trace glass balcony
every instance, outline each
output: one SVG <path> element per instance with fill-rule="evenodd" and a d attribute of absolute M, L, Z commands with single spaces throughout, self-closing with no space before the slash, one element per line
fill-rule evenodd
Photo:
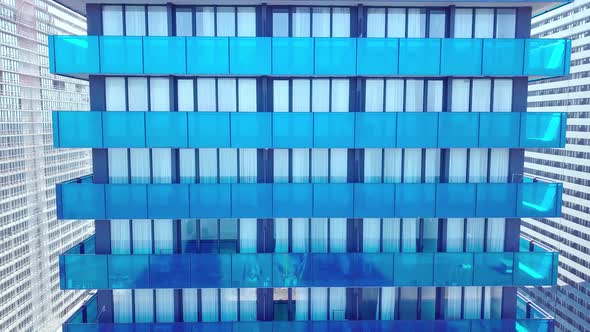
<path fill-rule="evenodd" d="M 414 113 L 396 112 L 370 113 L 360 112 L 338 113 L 279 113 L 263 112 L 241 113 L 215 112 L 75 112 L 66 111 L 53 113 L 54 133 L 54 147 L 61 148 L 167 147 L 172 148 L 336 148 L 467 148 L 471 147 L 490 148 L 556 148 L 565 146 L 566 113 L 535 113 L 513 112 L 509 113 L 427 112 Z"/>
<path fill-rule="evenodd" d="M 50 71 L 55 74 L 78 75 L 98 74 L 103 75 L 121 74 L 136 75 L 186 74 L 193 75 L 347 76 L 558 76 L 568 75 L 571 41 L 562 39 L 428 39 L 406 38 L 402 39 L 336 38 L 203 37 L 66 36 L 49 36 Z"/>

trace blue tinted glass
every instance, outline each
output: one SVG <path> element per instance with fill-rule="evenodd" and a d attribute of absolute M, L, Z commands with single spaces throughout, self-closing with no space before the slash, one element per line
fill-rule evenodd
<path fill-rule="evenodd" d="M 461 184 L 457 183 L 451 184 L 442 183 L 438 184 L 436 196 L 436 217 L 475 217 L 476 195 L 476 184 Z"/>
<path fill-rule="evenodd" d="M 354 147 L 354 113 L 351 112 L 341 113 L 314 113 L 314 147 L 319 148 L 325 147 L 338 148 L 343 148 Z"/>
<path fill-rule="evenodd" d="M 462 112 L 441 112 L 439 115 L 439 131 L 438 146 L 442 148 L 463 147 L 478 147 L 478 113 Z"/>
<path fill-rule="evenodd" d="M 273 274 L 272 263 L 272 254 L 234 254 L 232 257 L 232 287 L 238 287 L 242 288 L 253 287 L 272 287 L 272 278 Z"/>
<path fill-rule="evenodd" d="M 150 282 L 150 278 L 149 255 L 109 255 L 108 259 L 109 287 L 114 289 L 133 288 L 143 288 L 153 286 Z"/>
<path fill-rule="evenodd" d="M 430 253 L 396 253 L 394 256 L 394 285 L 399 286 L 429 286 L 433 285 L 433 274 L 434 254 Z"/>
<path fill-rule="evenodd" d="M 362 217 L 365 218 L 375 218 L 394 217 L 395 191 L 395 184 L 362 184 L 358 183 L 354 185 L 354 216 L 358 218 Z"/>
<path fill-rule="evenodd" d="M 183 74 L 187 73 L 185 37 L 159 37 L 151 36 L 149 37 L 143 37 L 144 63 L 144 73 L 149 74 Z"/>
<path fill-rule="evenodd" d="M 275 183 L 273 186 L 273 217 L 308 217 L 312 215 L 312 184 L 287 184 Z"/>
<path fill-rule="evenodd" d="M 393 284 L 393 254 L 356 254 L 352 253 L 340 254 L 318 254 L 313 254 L 312 268 L 313 272 L 314 286 L 336 287 L 341 286 L 388 286 Z M 330 278 L 326 278 L 329 274 Z"/>
<path fill-rule="evenodd" d="M 65 148 L 72 147 L 93 147 L 97 148 L 102 147 L 102 139 L 101 112 L 60 112 L 58 117 L 59 121 L 56 125 L 59 129 L 59 147 Z"/>
<path fill-rule="evenodd" d="M 147 190 L 146 185 L 139 184 L 123 185 L 112 184 L 110 185 L 105 185 L 106 207 L 106 217 L 110 219 L 127 218 L 131 216 L 135 218 L 147 218 Z"/>
<path fill-rule="evenodd" d="M 440 73 L 440 57 L 441 39 L 405 38 L 400 40 L 399 67 L 399 75 L 427 75 L 438 76 Z"/>
<path fill-rule="evenodd" d="M 272 75 L 312 75 L 314 70 L 313 66 L 314 58 L 314 42 L 312 38 L 276 38 L 272 38 Z"/>
<path fill-rule="evenodd" d="M 149 276 L 152 287 L 179 288 L 191 287 L 191 260 L 189 255 L 149 255 L 150 260 L 149 261 L 150 270 Z M 159 222 L 157 220 L 153 222 Z"/>
<path fill-rule="evenodd" d="M 145 147 L 145 127 L 144 112 L 102 112 L 103 122 L 103 131 L 104 147 L 132 147 L 136 148 Z"/>
<path fill-rule="evenodd" d="M 257 218 L 272 218 L 272 185 L 258 183 L 256 184 L 236 184 L 232 185 L 232 203 L 231 208 L 233 217 L 248 218 L 248 217 Z"/>
<path fill-rule="evenodd" d="M 523 252 L 515 253 L 515 264 L 514 285 L 537 286 L 546 286 L 555 284 L 557 276 L 553 275 L 553 268 L 554 260 L 557 256 L 553 253 Z"/>
<path fill-rule="evenodd" d="M 353 216 L 353 184 L 313 184 L 313 217 L 349 217 Z"/>
<path fill-rule="evenodd" d="M 396 147 L 396 113 L 363 112 L 359 112 L 355 114 L 355 148 L 381 148 Z"/>
<path fill-rule="evenodd" d="M 520 183 L 518 186 L 518 196 L 517 215 L 521 217 L 559 217 L 560 215 L 562 186 L 555 183 Z"/>
<path fill-rule="evenodd" d="M 517 188 L 516 184 L 492 183 L 487 184 L 477 184 L 477 200 L 476 215 L 479 217 L 500 217 L 504 218 L 509 217 L 516 217 L 516 200 Z"/>
<path fill-rule="evenodd" d="M 315 66 L 314 70 L 316 75 L 356 75 L 356 39 L 352 38 L 315 38 Z"/>
<path fill-rule="evenodd" d="M 55 72 L 59 74 L 94 74 L 100 72 L 99 61 L 99 48 L 97 36 L 54 36 Z"/>
<path fill-rule="evenodd" d="M 513 258 L 514 254 L 510 252 L 500 253 L 495 253 L 490 252 L 486 253 L 474 253 L 474 285 L 480 285 L 499 286 L 512 285 L 513 267 Z"/>
<path fill-rule="evenodd" d="M 438 127 L 438 113 L 409 112 L 397 113 L 397 147 L 404 148 L 420 147 L 421 148 L 437 147 Z"/>
<path fill-rule="evenodd" d="M 188 143 L 191 148 L 205 147 L 212 148 L 223 148 L 230 147 L 230 114 L 226 112 L 188 112 Z"/>
<path fill-rule="evenodd" d="M 218 287 L 231 287 L 232 263 L 231 254 L 198 254 L 194 255 L 191 255 L 191 277 L 192 287 L 201 287 L 205 288 Z"/>
<path fill-rule="evenodd" d="M 535 147 L 539 148 L 558 147 L 563 147 L 565 142 L 565 131 L 563 127 L 565 120 L 565 116 L 561 113 L 523 113 L 521 121 L 521 134 L 520 141 L 521 147 Z"/>
<path fill-rule="evenodd" d="M 312 285 L 312 276 L 311 272 L 312 260 L 312 255 L 308 254 L 300 254 L 290 253 L 288 254 L 273 254 L 273 287 L 303 287 Z"/>
<path fill-rule="evenodd" d="M 70 183 L 58 185 L 58 191 L 61 191 L 61 198 L 59 192 L 56 198 L 58 207 L 61 205 L 63 215 L 57 217 L 60 219 L 105 219 L 105 210 L 104 187 L 103 185 L 97 185 L 90 183 Z"/>
<path fill-rule="evenodd" d="M 187 74 L 216 75 L 229 74 L 229 45 L 228 38 L 224 37 L 186 37 L 187 57 Z"/>
<path fill-rule="evenodd" d="M 107 269 L 107 255 L 63 255 L 63 264 L 66 272 L 61 275 L 65 276 L 65 280 L 60 281 L 65 287 L 65 289 L 104 289 L 108 288 Z"/>
<path fill-rule="evenodd" d="M 406 183 L 404 184 L 397 184 L 395 194 L 395 212 L 397 217 L 435 217 L 435 184 L 414 184 Z"/>
<path fill-rule="evenodd" d="M 273 147 L 278 148 L 308 148 L 313 147 L 313 113 L 286 113 L 273 113 Z"/>
<path fill-rule="evenodd" d="M 271 131 L 272 121 L 270 112 L 248 112 L 244 113 L 231 113 L 230 117 L 231 121 L 231 146 L 237 148 L 268 148 L 272 147 L 272 140 Z"/>
<path fill-rule="evenodd" d="M 159 147 L 180 148 L 187 147 L 187 112 L 145 112 L 146 132 L 146 145 L 149 147 Z"/>
<path fill-rule="evenodd" d="M 525 42 L 525 58 L 524 73 L 525 75 L 536 76 L 540 75 L 547 76 L 555 76 L 564 75 L 565 71 L 566 53 L 566 41 L 562 39 L 558 40 L 550 39 L 527 39 Z"/>
<path fill-rule="evenodd" d="M 271 75 L 271 38 L 257 37 L 241 37 L 237 38 L 229 37 L 230 57 L 230 74 L 247 75 Z"/>
<path fill-rule="evenodd" d="M 490 76 L 502 75 L 519 76 L 523 74 L 524 48 L 524 39 L 484 39 L 483 50 L 483 75 L 492 75 Z"/>
<path fill-rule="evenodd" d="M 465 286 L 472 285 L 473 279 L 473 253 L 434 253 L 434 285 L 439 286 Z"/>
<path fill-rule="evenodd" d="M 482 69 L 482 50 L 483 46 L 482 39 L 466 39 L 455 38 L 451 39 L 442 39 L 441 70 L 441 75 L 466 76 L 477 76 L 481 75 Z"/>
<path fill-rule="evenodd" d="M 189 185 L 181 184 L 152 184 L 148 186 L 148 217 L 153 219 L 164 218 L 189 218 Z"/>
<path fill-rule="evenodd" d="M 357 75 L 398 75 L 398 64 L 399 40 L 391 38 L 357 38 Z"/>
<path fill-rule="evenodd" d="M 486 148 L 496 148 L 517 147 L 519 144 L 520 122 L 520 112 L 495 112 L 491 113 L 481 112 L 483 113 L 478 113 L 480 118 L 479 129 L 479 147 Z"/>
<path fill-rule="evenodd" d="M 222 218 L 231 216 L 231 188 L 229 184 L 190 184 L 190 214 L 192 218 Z"/>
<path fill-rule="evenodd" d="M 143 74 L 143 58 L 142 37 L 124 36 L 100 36 L 100 63 L 101 73 L 106 74 Z"/>

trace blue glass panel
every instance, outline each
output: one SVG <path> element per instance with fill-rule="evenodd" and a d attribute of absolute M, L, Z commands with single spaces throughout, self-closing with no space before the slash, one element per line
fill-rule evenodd
<path fill-rule="evenodd" d="M 105 186 L 106 212 L 106 217 L 110 219 L 123 219 L 131 216 L 134 218 L 148 218 L 147 207 L 147 190 L 146 185 L 138 184 L 123 185 L 111 184 Z"/>
<path fill-rule="evenodd" d="M 231 287 L 232 263 L 231 254 L 198 254 L 194 255 L 191 255 L 191 277 L 192 287 L 201 287 L 205 288 L 218 287 Z"/>
<path fill-rule="evenodd" d="M 510 252 L 498 253 L 489 252 L 487 253 L 474 253 L 474 285 L 483 285 L 495 286 L 512 285 L 513 267 L 513 258 L 514 254 Z"/>
<path fill-rule="evenodd" d="M 232 287 L 272 287 L 272 280 L 273 272 L 272 263 L 273 261 L 272 254 L 234 254 L 232 257 Z"/>
<path fill-rule="evenodd" d="M 349 217 L 353 216 L 353 184 L 313 184 L 313 217 Z"/>
<path fill-rule="evenodd" d="M 231 209 L 233 217 L 248 218 L 272 218 L 272 184 L 267 184 L 258 183 L 256 184 L 236 184 L 232 185 L 232 202 Z"/>
<path fill-rule="evenodd" d="M 273 113 L 273 148 L 308 148 L 313 147 L 313 113 L 291 113 Z"/>
<path fill-rule="evenodd" d="M 391 38 L 357 38 L 357 75 L 376 75 L 380 76 L 387 75 L 398 75 L 398 64 L 399 40 Z"/>
<path fill-rule="evenodd" d="M 143 112 L 102 112 L 103 126 L 103 133 L 104 147 L 122 147 L 139 148 L 146 147 L 145 142 L 145 121 Z M 89 112 L 92 113 L 100 113 L 98 112 Z"/>
<path fill-rule="evenodd" d="M 399 68 L 399 75 L 427 75 L 438 76 L 440 73 L 440 61 L 441 39 L 408 38 L 400 39 Z"/>
<path fill-rule="evenodd" d="M 549 76 L 557 76 L 564 75 L 565 71 L 565 62 L 570 60 L 566 58 L 566 41 L 562 39 L 558 40 L 552 39 L 527 39 L 525 42 L 525 51 L 524 74 L 532 76 L 538 75 Z"/>
<path fill-rule="evenodd" d="M 187 288 L 191 286 L 191 258 L 187 255 L 149 255 L 150 260 L 149 263 L 150 265 L 149 276 L 152 287 L 160 287 L 164 286 L 168 288 Z M 153 222 L 158 222 L 157 220 Z"/>
<path fill-rule="evenodd" d="M 519 76 L 523 74 L 524 48 L 524 39 L 484 39 L 483 46 L 483 75 L 498 76 L 502 75 Z"/>
<path fill-rule="evenodd" d="M 482 54 L 483 44 L 482 39 L 466 39 L 454 38 L 452 39 L 442 39 L 441 70 L 441 75 L 458 76 L 479 76 L 482 72 Z"/>
<path fill-rule="evenodd" d="M 354 113 L 352 112 L 340 113 L 314 113 L 314 147 L 319 148 L 345 148 L 354 147 Z"/>
<path fill-rule="evenodd" d="M 314 49 L 314 40 L 311 38 L 276 38 L 272 38 L 272 75 L 313 75 Z"/>
<path fill-rule="evenodd" d="M 478 113 L 480 118 L 479 127 L 479 147 L 486 148 L 498 148 L 517 147 L 519 144 L 520 122 L 520 113 L 512 112 L 495 112 L 493 113 L 487 112 Z"/>
<path fill-rule="evenodd" d="M 433 275 L 434 253 L 396 253 L 394 256 L 394 285 L 399 286 L 429 286 L 433 285 Z"/>
<path fill-rule="evenodd" d="M 185 37 L 172 37 L 168 36 L 164 37 L 154 36 L 143 37 L 144 63 L 144 74 L 164 74 L 168 75 L 173 74 L 183 74 L 187 73 L 186 52 L 186 41 Z"/>
<path fill-rule="evenodd" d="M 395 212 L 397 217 L 435 217 L 435 184 L 415 184 L 406 183 L 402 184 L 397 184 L 395 194 Z"/>
<path fill-rule="evenodd" d="M 148 217 L 153 219 L 164 218 L 174 218 L 176 219 L 189 217 L 189 185 L 185 184 L 152 184 L 148 186 Z"/>
<path fill-rule="evenodd" d="M 216 75 L 229 74 L 229 45 L 228 38 L 224 37 L 186 37 L 187 57 L 187 74 Z"/>
<path fill-rule="evenodd" d="M 190 184 L 190 216 L 193 218 L 226 218 L 231 216 L 231 186 L 228 184 Z"/>
<path fill-rule="evenodd" d="M 562 123 L 565 122 L 565 117 L 562 122 L 562 113 L 523 113 L 521 121 L 521 132 L 520 141 L 521 147 L 547 148 L 552 147 L 563 147 L 562 142 L 565 142 L 565 133 L 562 129 Z"/>
<path fill-rule="evenodd" d="M 476 197 L 476 184 L 462 184 L 456 183 L 452 184 L 442 183 L 437 185 L 436 204 L 436 217 L 475 217 Z"/>
<path fill-rule="evenodd" d="M 375 218 L 394 217 L 395 191 L 395 184 L 358 184 L 354 184 L 354 216 L 358 218 Z"/>
<path fill-rule="evenodd" d="M 463 147 L 478 147 L 478 128 L 479 122 L 478 113 L 462 112 L 441 112 L 439 115 L 439 132 L 438 147 L 442 148 Z"/>
<path fill-rule="evenodd" d="M 62 74 L 93 74 L 100 73 L 99 58 L 99 45 L 97 36 L 54 36 L 55 73 Z"/>
<path fill-rule="evenodd" d="M 473 254 L 465 253 L 439 253 L 434 253 L 434 285 L 439 286 L 468 286 L 473 284 Z"/>
<path fill-rule="evenodd" d="M 391 148 L 396 147 L 396 113 L 359 112 L 355 114 L 355 148 Z"/>
<path fill-rule="evenodd" d="M 404 148 L 432 148 L 437 147 L 438 127 L 438 113 L 414 112 L 401 112 L 397 114 L 397 147 Z"/>
<path fill-rule="evenodd" d="M 230 117 L 231 121 L 231 146 L 237 148 L 268 148 L 272 147 L 272 137 L 271 135 L 272 121 L 270 112 L 251 113 L 231 113 Z"/>
<path fill-rule="evenodd" d="M 319 254 L 314 254 L 312 263 L 313 269 L 314 286 L 336 287 L 339 286 L 359 286 L 364 287 L 393 285 L 393 254 L 356 254 L 352 253 L 340 254 Z M 327 279 L 326 276 L 332 276 Z"/>
<path fill-rule="evenodd" d="M 102 147 L 102 137 L 101 112 L 59 112 L 59 122 L 56 124 L 59 128 L 59 143 L 61 148 L 76 147 Z"/>
<path fill-rule="evenodd" d="M 312 274 L 311 270 L 312 262 L 312 255 L 308 254 L 300 254 L 290 253 L 288 254 L 273 254 L 273 287 L 303 287 L 312 286 Z"/>
<path fill-rule="evenodd" d="M 65 255 L 63 256 L 65 271 L 62 275 L 66 278 L 60 281 L 65 287 L 65 289 L 103 289 L 108 288 L 107 269 L 107 255 Z"/>
<path fill-rule="evenodd" d="M 187 112 L 188 120 L 188 144 L 190 148 L 197 148 L 201 147 L 212 148 L 225 148 L 230 147 L 230 114 L 226 112 Z"/>
<path fill-rule="evenodd" d="M 150 283 L 150 270 L 149 261 L 150 255 L 109 255 L 108 258 L 109 287 L 115 289 L 134 288 L 148 288 L 154 285 Z"/>
<path fill-rule="evenodd" d="M 58 185 L 58 188 L 61 192 L 61 201 L 58 194 L 57 196 L 57 203 L 59 206 L 61 202 L 63 216 L 58 216 L 59 219 L 105 219 L 105 211 L 104 186 L 90 183 L 69 183 Z"/>
<path fill-rule="evenodd" d="M 504 218 L 509 217 L 516 217 L 516 202 L 515 198 L 517 193 L 517 188 L 516 184 L 508 183 L 489 183 L 485 184 L 477 185 L 477 196 L 476 216 L 481 217 L 500 217 Z"/>
<path fill-rule="evenodd" d="M 139 74 L 143 73 L 143 50 L 142 37 L 124 36 L 100 36 L 100 58 L 101 74 Z"/>
<path fill-rule="evenodd" d="M 295 184 L 291 183 L 287 184 L 275 183 L 273 186 L 273 217 L 308 217 L 312 215 L 312 184 Z"/>
<path fill-rule="evenodd" d="M 557 255 L 551 252 L 546 253 L 530 252 L 519 252 L 515 254 L 515 264 L 514 285 L 533 286 L 546 286 L 555 284 L 557 276 L 552 275 L 553 267 L 553 260 Z"/>
<path fill-rule="evenodd" d="M 146 132 L 146 145 L 149 147 L 157 147 L 180 148 L 187 147 L 187 112 L 145 112 Z"/>
<path fill-rule="evenodd" d="M 356 75 L 356 38 L 315 38 L 315 65 L 314 70 L 316 75 Z"/>
<path fill-rule="evenodd" d="M 238 37 L 240 38 L 229 37 L 230 57 L 230 73 L 240 75 L 271 75 L 271 38 L 259 37 Z"/>
<path fill-rule="evenodd" d="M 521 217 L 559 217 L 560 215 L 561 199 L 560 201 L 562 186 L 555 183 L 520 183 L 518 186 L 518 190 L 517 215 Z"/>

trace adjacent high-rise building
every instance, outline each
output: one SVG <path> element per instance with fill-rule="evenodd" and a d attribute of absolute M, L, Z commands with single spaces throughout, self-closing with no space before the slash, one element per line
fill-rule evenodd
<path fill-rule="evenodd" d="M 88 82 L 49 74 L 48 48 L 48 35 L 86 34 L 86 22 L 84 17 L 50 1 L 38 0 L 1 0 L 0 5 L 0 331 L 52 331 L 59 327 L 68 313 L 81 303 L 83 292 L 66 292 L 59 289 L 58 256 L 67 248 L 79 242 L 93 232 L 93 224 L 68 221 L 57 221 L 55 203 L 55 184 L 91 173 L 91 155 L 89 150 L 75 149 L 53 149 L 51 123 L 51 110 L 87 110 L 89 106 Z"/>
<path fill-rule="evenodd" d="M 445 2 L 333 1 L 225 1 L 217 6 L 199 1 L 150 1 L 148 5 L 135 2 L 64 0 L 60 2 L 88 16 L 88 36 L 53 36 L 49 39 L 51 72 L 90 80 L 90 112 L 54 112 L 54 145 L 59 148 L 92 148 L 93 175 L 57 185 L 57 216 L 62 219 L 94 219 L 96 234 L 60 256 L 61 288 L 71 290 L 98 289 L 97 294 L 64 324 L 65 331 L 145 329 L 151 331 L 219 331 L 452 330 L 553 331 L 553 320 L 531 302 L 518 296 L 517 287 L 556 285 L 558 253 L 520 236 L 521 218 L 556 217 L 561 213 L 562 184 L 524 181 L 524 148 L 557 148 L 565 146 L 565 112 L 526 113 L 528 79 L 568 75 L 571 46 L 569 40 L 530 39 L 531 15 L 559 4 L 541 1 Z"/>

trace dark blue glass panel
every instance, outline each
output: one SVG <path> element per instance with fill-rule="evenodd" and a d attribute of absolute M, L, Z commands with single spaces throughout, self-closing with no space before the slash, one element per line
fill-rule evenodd
<path fill-rule="evenodd" d="M 92 113 L 102 113 L 103 127 L 103 133 L 104 147 L 120 147 L 139 148 L 146 147 L 145 140 L 145 121 L 143 112 L 89 112 Z"/>
<path fill-rule="evenodd" d="M 314 51 L 314 42 L 313 38 L 272 38 L 272 75 L 313 75 Z"/>
<path fill-rule="evenodd" d="M 477 185 L 477 199 L 476 216 L 481 217 L 499 217 L 503 218 L 512 217 L 516 217 L 516 202 L 515 198 L 517 193 L 517 185 L 512 183 L 490 183 L 486 184 Z"/>
<path fill-rule="evenodd" d="M 396 125 L 397 113 L 359 112 L 355 114 L 355 148 L 391 148 L 396 147 Z"/>
<path fill-rule="evenodd" d="M 187 57 L 187 73 L 190 74 L 213 75 L 218 75 L 229 74 L 229 42 L 227 37 L 186 37 Z"/>
<path fill-rule="evenodd" d="M 102 74 L 139 74 L 143 73 L 143 50 L 142 37 L 124 36 L 100 36 L 100 68 Z"/>
<path fill-rule="evenodd" d="M 313 217 L 349 217 L 353 216 L 353 184 L 313 184 Z"/>
<path fill-rule="evenodd" d="M 531 252 L 519 252 L 515 254 L 515 265 L 514 278 L 513 280 L 515 285 L 536 286 L 547 286 L 556 284 L 557 275 L 553 275 L 553 260 L 557 258 L 557 253 L 549 252 L 545 253 Z"/>
<path fill-rule="evenodd" d="M 312 215 L 312 184 L 275 183 L 273 186 L 273 217 L 308 217 Z"/>
<path fill-rule="evenodd" d="M 438 127 L 438 113 L 414 112 L 401 112 L 397 114 L 397 147 L 404 148 L 432 148 L 437 147 Z"/>
<path fill-rule="evenodd" d="M 313 113 L 298 113 L 273 113 L 273 148 L 308 148 L 313 147 Z"/>
<path fill-rule="evenodd" d="M 483 44 L 482 39 L 455 38 L 451 39 L 442 39 L 441 70 L 441 75 L 458 76 L 479 76 L 482 72 L 482 54 Z"/>
<path fill-rule="evenodd" d="M 56 196 L 58 206 L 61 205 L 63 216 L 58 216 L 59 219 L 105 219 L 105 210 L 104 187 L 103 185 L 97 185 L 90 183 L 69 183 L 58 185 L 58 191 L 61 191 L 61 201 L 59 195 Z"/>
<path fill-rule="evenodd" d="M 177 219 L 184 218 L 189 218 L 189 184 L 152 184 L 148 186 L 148 217 L 153 219 L 164 218 L 173 218 Z"/>
<path fill-rule="evenodd" d="M 225 148 L 230 147 L 230 113 L 226 112 L 187 112 L 188 120 L 188 144 L 190 148 L 197 148 L 201 147 L 210 148 Z"/>
<path fill-rule="evenodd" d="M 475 217 L 476 197 L 476 184 L 463 184 L 455 183 L 451 184 L 441 183 L 437 185 L 436 202 L 436 217 Z"/>
<path fill-rule="evenodd" d="M 403 184 L 396 184 L 395 199 L 395 212 L 397 217 L 435 217 L 435 184 L 414 184 L 407 183 Z"/>
<path fill-rule="evenodd" d="M 97 148 L 102 147 L 102 124 L 100 112 L 59 112 L 59 122 L 55 125 L 59 126 L 59 147 L 63 148 L 74 147 L 93 147 Z"/>
<path fill-rule="evenodd" d="M 393 285 L 393 254 L 356 254 L 352 253 L 338 254 L 318 254 L 313 254 L 313 272 L 314 286 L 334 287 L 343 286 L 357 286 L 364 287 Z M 332 276 L 327 279 L 326 276 Z"/>
<path fill-rule="evenodd" d="M 106 217 L 110 219 L 123 219 L 131 216 L 134 218 L 148 218 L 147 203 L 147 189 L 146 185 L 140 184 L 123 185 L 111 184 L 105 186 L 106 212 Z"/>
<path fill-rule="evenodd" d="M 535 76 L 541 75 L 544 76 L 559 76 L 565 74 L 565 62 L 570 60 L 566 58 L 566 41 L 563 39 L 527 39 L 525 42 L 525 50 L 524 75 Z"/>
<path fill-rule="evenodd" d="M 165 286 L 169 288 L 186 288 L 191 287 L 191 260 L 189 255 L 149 255 L 150 260 L 149 263 L 150 268 L 149 273 L 150 280 L 152 287 L 158 287 Z M 157 220 L 153 222 L 158 222 Z"/>
<path fill-rule="evenodd" d="M 510 285 L 512 284 L 513 270 L 513 258 L 514 254 L 510 252 L 498 253 L 489 252 L 487 253 L 474 253 L 474 285 L 487 285 L 491 286 L 498 285 L 496 286 Z"/>
<path fill-rule="evenodd" d="M 439 253 L 434 253 L 434 285 L 439 286 L 468 286 L 473 284 L 473 254 L 465 253 Z"/>
<path fill-rule="evenodd" d="M 290 253 L 288 254 L 273 254 L 273 287 L 303 287 L 312 286 L 312 272 L 311 268 L 312 264 L 312 254 L 300 254 Z"/>
<path fill-rule="evenodd" d="M 354 185 L 354 217 L 359 218 L 375 218 L 394 217 L 395 193 L 395 184 L 362 184 L 358 183 Z"/>
<path fill-rule="evenodd" d="M 316 75 L 356 75 L 356 38 L 315 38 L 315 63 L 314 70 Z"/>
<path fill-rule="evenodd" d="M 185 37 L 175 37 L 167 36 L 165 37 L 153 36 L 143 37 L 144 65 L 144 74 L 163 74 L 167 75 L 176 74 L 187 74 L 186 51 Z"/>
<path fill-rule="evenodd" d="M 354 113 L 350 112 L 343 113 L 314 113 L 314 147 L 319 148 L 345 148 L 354 147 Z"/>
<path fill-rule="evenodd" d="M 55 73 L 64 74 L 93 74 L 100 73 L 99 56 L 99 45 L 97 36 L 53 36 L 55 51 L 54 49 Z"/>
<path fill-rule="evenodd" d="M 154 284 L 150 283 L 150 270 L 149 261 L 150 255 L 109 255 L 108 258 L 109 287 L 115 289 L 122 289 L 129 288 L 133 289 L 138 288 L 148 288 L 154 286 Z"/>
<path fill-rule="evenodd" d="M 272 282 L 273 270 L 272 265 L 273 259 L 272 254 L 234 254 L 232 257 L 232 287 L 242 287 L 246 288 L 251 287 L 272 287 Z"/>
<path fill-rule="evenodd" d="M 224 218 L 231 217 L 231 188 L 230 184 L 190 184 L 190 216 L 193 218 Z"/>
<path fill-rule="evenodd" d="M 523 74 L 524 48 L 524 39 L 484 39 L 483 46 L 483 75 L 498 76 L 498 75 L 519 76 Z"/>
<path fill-rule="evenodd" d="M 232 185 L 232 202 L 231 209 L 233 217 L 248 218 L 272 218 L 272 184 L 267 184 L 258 183 L 254 184 L 236 184 Z"/>
<path fill-rule="evenodd" d="M 379 76 L 390 75 L 398 75 L 398 64 L 399 40 L 391 38 L 357 38 L 357 75 L 375 75 Z"/>
<path fill-rule="evenodd" d="M 108 288 L 107 269 L 107 255 L 63 255 L 63 265 L 65 268 L 65 273 L 61 274 L 66 278 L 60 281 L 65 287 L 65 289 L 103 289 Z"/>
<path fill-rule="evenodd" d="M 434 253 L 396 253 L 394 256 L 394 285 L 399 286 L 426 286 L 433 285 L 433 275 Z"/>
<path fill-rule="evenodd" d="M 146 138 L 146 146 L 151 147 L 183 148 L 187 147 L 187 112 L 145 112 Z"/>
<path fill-rule="evenodd" d="M 191 255 L 191 277 L 192 287 L 200 287 L 204 288 L 219 287 L 231 287 L 232 265 L 231 254 L 198 254 L 194 255 Z"/>
<path fill-rule="evenodd" d="M 240 75 L 271 75 L 271 38 L 259 37 L 238 37 L 240 38 L 229 37 L 230 57 L 230 73 Z"/>
<path fill-rule="evenodd" d="M 549 216 L 559 217 L 561 212 L 561 198 L 562 186 L 555 183 L 518 183 L 518 190 L 517 215 L 521 217 L 551 217 Z"/>
<path fill-rule="evenodd" d="M 270 112 L 261 112 L 249 113 L 231 113 L 230 117 L 231 121 L 231 146 L 237 148 L 272 148 L 272 134 L 271 136 L 272 121 Z"/>
<path fill-rule="evenodd" d="M 399 68 L 399 75 L 425 75 L 438 76 L 440 73 L 440 61 L 441 39 L 408 38 L 400 39 Z"/>
<path fill-rule="evenodd" d="M 479 147 L 486 148 L 502 148 L 515 147 L 519 146 L 520 120 L 520 112 L 481 112 L 483 113 L 478 113 L 480 118 L 479 127 Z"/>
<path fill-rule="evenodd" d="M 438 147 L 442 148 L 465 147 L 478 147 L 478 128 L 479 122 L 478 113 L 462 112 L 440 112 L 439 115 L 439 130 Z"/>
<path fill-rule="evenodd" d="M 565 131 L 563 128 L 562 124 L 566 122 L 566 117 L 561 113 L 523 113 L 521 121 L 521 132 L 520 141 L 521 147 L 534 147 L 538 148 L 561 147 L 565 147 Z"/>

